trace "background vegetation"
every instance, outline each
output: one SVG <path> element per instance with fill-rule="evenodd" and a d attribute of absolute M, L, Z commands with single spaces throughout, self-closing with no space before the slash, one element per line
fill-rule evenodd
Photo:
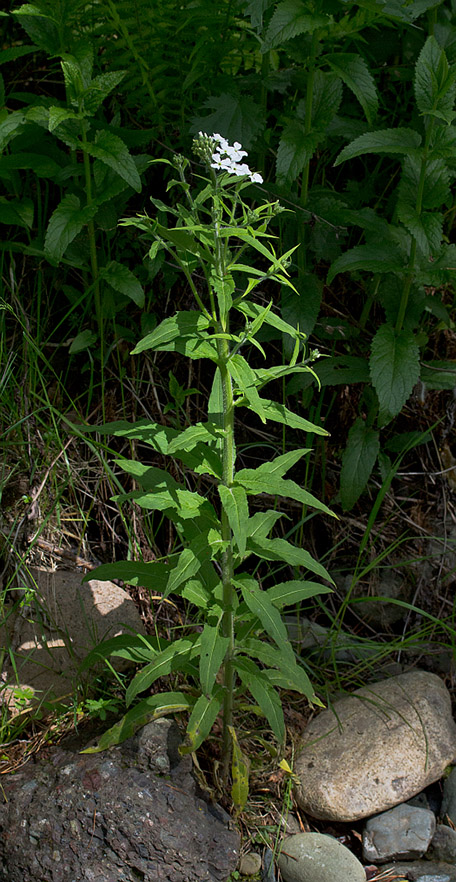
<path fill-rule="evenodd" d="M 433 666 L 454 648 L 455 531 L 454 527 L 456 346 L 454 296 L 456 249 L 454 241 L 456 148 L 455 111 L 456 6 L 452 0 L 366 0 L 357 4 L 343 0 L 195 0 L 191 4 L 167 0 L 41 0 L 0 12 L 0 139 L 1 309 L 0 347 L 3 597 L 7 611 L 17 568 L 38 558 L 59 560 L 63 551 L 93 562 L 164 557 L 176 547 L 176 533 L 160 514 L 114 503 L 110 497 L 135 488 L 113 462 L 114 453 L 145 459 L 140 441 L 79 433 L 77 424 L 146 418 L 180 429 L 205 417 L 211 380 L 197 365 L 168 352 L 131 357 L 131 349 L 166 316 L 191 307 L 187 285 L 163 250 L 151 256 L 135 226 L 117 226 L 120 218 L 159 211 L 173 172 L 151 160 L 191 154 L 192 138 L 200 130 L 240 141 L 264 181 L 249 188 L 251 201 L 278 199 L 287 210 L 271 221 L 280 254 L 298 245 L 288 268 L 296 291 L 266 280 L 256 293 L 259 304 L 273 299 L 276 314 L 308 336 L 310 347 L 321 352 L 313 370 L 276 381 L 276 398 L 330 433 L 330 437 L 281 426 L 267 432 L 253 415 L 237 427 L 242 466 L 251 468 L 293 449 L 311 446 L 313 454 L 293 470 L 293 478 L 339 515 L 339 522 L 290 501 L 275 534 L 309 550 L 335 578 L 335 592 L 300 605 L 288 620 L 318 695 L 358 685 L 393 661 Z M 172 610 L 135 590 L 149 627 L 184 630 L 189 613 L 184 602 Z M 268 324 L 258 335 L 271 363 L 281 364 L 294 351 L 292 338 Z M 258 573 L 266 587 L 300 572 L 296 568 L 272 562 Z M 306 707 L 293 699 L 286 722 Z M 249 363 L 261 367 L 261 356 L 252 348 Z M 4 742 L 16 733 L 5 719 Z M 192 159 L 194 185 L 202 168 Z"/>

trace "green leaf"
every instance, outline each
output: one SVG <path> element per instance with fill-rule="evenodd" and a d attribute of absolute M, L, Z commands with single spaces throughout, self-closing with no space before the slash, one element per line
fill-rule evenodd
<path fill-rule="evenodd" d="M 232 486 L 228 487 L 223 484 L 219 484 L 217 488 L 219 493 L 223 508 L 228 518 L 229 525 L 234 537 L 240 556 L 244 555 L 246 548 L 247 525 L 249 517 L 249 512 L 247 499 L 247 495 L 244 488 L 239 486 Z"/>
<path fill-rule="evenodd" d="M 422 212 L 402 210 L 398 215 L 403 224 L 415 239 L 421 252 L 428 258 L 438 254 L 443 238 L 443 226 L 444 218 L 441 213 L 433 212 Z"/>
<path fill-rule="evenodd" d="M 14 111 L 4 115 L 0 110 L 0 152 L 2 152 L 10 141 L 21 132 L 22 127 L 26 121 L 24 114 L 20 111 Z"/>
<path fill-rule="evenodd" d="M 380 450 L 379 431 L 367 425 L 363 419 L 358 417 L 348 433 L 347 445 L 342 456 L 342 466 L 340 480 L 340 487 L 341 501 L 344 511 L 350 511 L 365 488 Z"/>
<path fill-rule="evenodd" d="M 223 430 L 218 427 L 215 423 L 209 422 L 203 423 L 199 422 L 184 430 L 175 438 L 170 443 L 167 451 L 169 455 L 177 454 L 183 451 L 193 450 L 195 446 L 201 442 L 216 442 L 218 445 L 223 435 Z"/>
<path fill-rule="evenodd" d="M 95 577 L 101 581 L 119 579 L 129 585 L 144 587 L 155 593 L 163 593 L 166 586 L 170 570 L 170 565 L 160 561 L 143 562 L 141 561 L 120 561 L 110 564 L 103 564 L 85 578 L 86 581 L 91 578 Z"/>
<path fill-rule="evenodd" d="M 141 284 L 131 270 L 116 261 L 112 260 L 104 267 L 100 268 L 100 276 L 115 290 L 131 299 L 137 306 L 144 307 L 144 291 Z"/>
<path fill-rule="evenodd" d="M 183 638 L 175 640 L 162 651 L 157 653 L 153 661 L 143 667 L 136 675 L 130 683 L 127 689 L 125 696 L 126 705 L 129 706 L 137 695 L 150 687 L 159 677 L 168 675 L 173 671 L 186 672 L 191 653 L 194 648 L 195 641 Z"/>
<path fill-rule="evenodd" d="M 426 41 L 416 63 L 414 84 L 416 101 L 418 108 L 422 114 L 428 114 L 444 120 L 449 124 L 453 121 L 455 115 L 454 110 L 454 105 L 456 90 L 456 74 L 454 67 L 450 70 L 445 53 L 439 46 L 435 38 L 431 35 Z"/>
<path fill-rule="evenodd" d="M 220 625 L 212 626 L 206 623 L 201 634 L 200 669 L 200 683 L 202 692 L 208 694 L 212 692 L 216 677 L 224 660 L 229 643 L 229 638 L 221 636 L 220 629 Z"/>
<path fill-rule="evenodd" d="M 246 529 L 248 537 L 257 538 L 265 538 L 275 524 L 283 515 L 282 513 L 271 510 L 264 512 L 257 512 L 254 516 L 249 518 Z"/>
<path fill-rule="evenodd" d="M 76 195 L 68 193 L 62 200 L 51 216 L 47 229 L 44 246 L 45 257 L 51 262 L 58 264 L 65 252 L 68 246 L 95 215 L 98 207 L 94 204 L 85 206 L 81 208 L 79 199 Z"/>
<path fill-rule="evenodd" d="M 267 475 L 267 469 L 261 466 L 256 469 L 247 469 L 239 470 L 235 476 L 235 483 L 244 487 L 248 494 L 256 495 L 262 493 L 266 493 L 283 497 L 294 499 L 304 505 L 309 505 L 334 517 L 337 515 L 310 493 L 302 488 L 296 482 L 289 480 L 285 480 L 273 474 Z"/>
<path fill-rule="evenodd" d="M 96 111 L 105 99 L 117 86 L 124 78 L 128 71 L 109 71 L 96 76 L 91 82 L 89 86 L 83 93 L 83 103 L 85 112 L 91 116 L 95 114 Z"/>
<path fill-rule="evenodd" d="M 203 103 L 203 108 L 212 109 L 213 112 L 206 116 L 197 116 L 192 122 L 190 131 L 195 134 L 201 131 L 209 133 L 219 132 L 231 143 L 238 140 L 247 151 L 265 127 L 264 115 L 259 103 L 246 95 L 233 91 L 210 97 Z"/>
<path fill-rule="evenodd" d="M 284 742 L 285 732 L 285 728 L 282 707 L 280 699 L 276 691 L 270 685 L 264 672 L 250 659 L 238 655 L 234 660 L 234 666 L 238 673 L 243 683 L 250 692 L 266 718 L 275 736 L 280 743 Z"/>
<path fill-rule="evenodd" d="M 95 142 L 79 142 L 80 149 L 92 156 L 98 159 L 112 169 L 138 193 L 141 191 L 141 180 L 132 156 L 131 156 L 125 143 L 117 136 L 108 131 L 97 131 Z"/>
<path fill-rule="evenodd" d="M 370 361 L 371 378 L 379 400 L 380 406 L 379 423 L 385 424 L 398 414 L 409 397 L 420 376 L 419 349 L 415 336 L 411 331 L 403 330 L 399 335 L 391 325 L 384 324 L 378 330 L 373 340 Z"/>
<path fill-rule="evenodd" d="M 4 172 L 17 169 L 32 169 L 37 176 L 46 178 L 50 178 L 56 176 L 60 172 L 61 168 L 55 160 L 49 156 L 36 153 L 20 152 L 22 153 L 4 155 L 0 157 L 0 175 Z"/>
<path fill-rule="evenodd" d="M 245 469 L 237 472 L 236 479 L 241 475 L 247 478 L 260 478 L 266 480 L 270 478 L 281 478 L 304 456 L 311 452 L 311 448 L 298 448 L 276 457 L 271 461 L 262 464 L 255 469 Z"/>
<path fill-rule="evenodd" d="M 254 372 L 246 360 L 240 354 L 234 354 L 229 360 L 227 364 L 228 370 L 235 382 L 237 390 L 241 392 L 246 400 L 243 402 L 244 406 L 248 406 L 252 408 L 254 412 L 258 414 L 264 424 L 266 421 L 261 399 L 256 388 L 257 380 Z"/>
<path fill-rule="evenodd" d="M 282 649 L 287 646 L 290 652 L 293 652 L 289 643 L 287 629 L 277 609 L 272 603 L 265 592 L 261 591 L 255 579 L 235 580 L 235 585 L 240 587 L 244 601 L 250 610 L 260 621 L 265 631 L 277 644 Z"/>
<path fill-rule="evenodd" d="M 271 306 L 271 302 L 266 308 L 260 305 L 249 301 L 242 300 L 235 303 L 234 307 L 245 316 L 256 321 L 261 318 L 267 324 L 273 327 L 282 333 L 288 334 L 294 339 L 300 339 L 299 334 L 295 327 L 273 312 Z"/>
<path fill-rule="evenodd" d="M 323 137 L 322 133 L 318 131 L 306 132 L 304 123 L 298 119 L 293 119 L 283 128 L 277 153 L 276 166 L 277 179 L 283 183 L 289 184 L 296 180 L 311 159 Z"/>
<path fill-rule="evenodd" d="M 338 53 L 324 56 L 324 59 L 354 94 L 362 106 L 368 123 L 372 126 L 378 110 L 378 96 L 375 81 L 367 66 L 366 61 L 359 55 L 351 53 Z"/>
<path fill-rule="evenodd" d="M 48 126 L 49 132 L 53 133 L 60 125 L 68 120 L 78 120 L 79 118 L 75 112 L 66 107 L 56 106 L 49 107 Z"/>
<path fill-rule="evenodd" d="M 205 740 L 210 732 L 223 703 L 223 687 L 217 687 L 211 696 L 201 695 L 196 702 L 193 709 L 187 726 L 185 742 L 179 747 L 179 753 L 182 755 L 196 751 Z"/>
<path fill-rule="evenodd" d="M 285 42 L 304 33 L 312 33 L 318 29 L 327 27 L 330 22 L 328 16 L 320 15 L 314 12 L 309 12 L 309 7 L 301 0 L 284 0 L 278 3 L 266 32 L 262 49 L 262 53 L 281 45 Z"/>
<path fill-rule="evenodd" d="M 34 216 L 34 206 L 32 200 L 26 197 L 19 199 L 13 199 L 7 200 L 0 196 L 0 223 L 7 225 L 16 225 L 30 229 L 32 228 Z"/>
<path fill-rule="evenodd" d="M 68 351 L 70 355 L 84 351 L 92 347 L 97 341 L 98 337 L 96 333 L 88 329 L 83 331 L 76 335 L 71 344 Z"/>
<path fill-rule="evenodd" d="M 331 588 L 311 581 L 291 580 L 286 582 L 278 583 L 267 590 L 266 594 L 271 603 L 275 606 L 280 609 L 285 606 L 296 605 L 302 601 L 314 596 L 331 592 Z"/>
<path fill-rule="evenodd" d="M 261 403 L 263 411 L 267 419 L 284 424 L 290 428 L 295 428 L 307 432 L 313 432 L 318 435 L 327 436 L 329 433 L 324 429 L 299 416 L 291 411 L 283 405 L 277 402 L 267 399 L 261 398 Z"/>
<path fill-rule="evenodd" d="M 171 511 L 177 512 L 181 518 L 186 519 L 194 518 L 205 514 L 211 525 L 218 526 L 218 521 L 213 507 L 206 498 L 194 491 L 189 491 L 181 485 L 165 470 L 145 465 L 136 461 L 118 460 L 117 463 L 125 472 L 134 476 L 143 489 L 149 492 L 144 496 L 141 492 L 135 491 L 131 494 L 123 494 L 116 497 L 117 502 L 129 499 L 141 500 L 139 504 L 151 510 L 165 511 L 169 517 Z"/>
<path fill-rule="evenodd" d="M 412 150 L 416 150 L 421 145 L 421 136 L 412 129 L 398 127 L 394 129 L 387 129 L 374 132 L 368 132 L 361 135 L 344 148 L 337 158 L 334 164 L 336 166 L 349 159 L 362 155 L 373 153 L 409 154 Z"/>
<path fill-rule="evenodd" d="M 342 99 L 343 90 L 341 79 L 332 73 L 325 73 L 320 70 L 316 70 L 314 77 L 312 107 L 312 125 L 313 129 L 320 131 L 325 135 L 328 127 L 332 121 L 338 110 Z M 305 98 L 298 103 L 298 108 L 302 108 L 301 114 L 301 118 L 305 120 Z"/>
<path fill-rule="evenodd" d="M 190 709 L 194 704 L 195 700 L 193 696 L 180 692 L 167 692 L 147 697 L 127 712 L 119 722 L 103 733 L 96 746 L 87 748 L 80 752 L 90 754 L 100 752 L 121 743 L 134 735 L 136 731 L 152 721 L 166 715 L 184 712 Z"/>
<path fill-rule="evenodd" d="M 131 354 L 135 355 L 150 349 L 161 349 L 166 348 L 168 344 L 174 341 L 178 338 L 192 337 L 209 327 L 209 320 L 198 311 L 182 311 L 164 320 L 149 334 L 140 341 L 132 351 Z"/>
<path fill-rule="evenodd" d="M 242 811 L 245 807 L 247 801 L 249 789 L 249 774 L 248 761 L 240 749 L 235 730 L 232 726 L 228 727 L 231 736 L 232 746 L 232 765 L 231 763 L 232 779 L 231 796 L 236 813 Z"/>
<path fill-rule="evenodd" d="M 321 564 L 313 559 L 309 553 L 304 549 L 295 546 L 283 539 L 277 538 L 271 539 L 257 538 L 248 540 L 247 548 L 257 555 L 257 556 L 266 560 L 277 560 L 284 561 L 291 566 L 301 566 L 309 570 L 324 579 L 333 582 L 329 574 Z"/>
<path fill-rule="evenodd" d="M 8 64 L 12 61 L 25 56 L 32 53 L 36 53 L 38 47 L 34 46 L 15 46 L 0 50 L 0 65 L 4 64 Z"/>
<path fill-rule="evenodd" d="M 98 643 L 87 655 L 80 664 L 79 672 L 94 668 L 99 662 L 113 656 L 124 658 L 137 664 L 144 663 L 148 663 L 164 645 L 168 645 L 168 641 L 151 637 L 146 637 L 140 634 L 130 633 L 132 634 L 123 634 Z"/>
<path fill-rule="evenodd" d="M 388 243 L 384 245 L 380 243 L 356 246 L 346 251 L 334 261 L 330 268 L 327 278 L 327 284 L 331 283 L 337 274 L 344 272 L 352 272 L 360 270 L 371 273 L 401 272 L 405 265 L 399 251 Z"/>

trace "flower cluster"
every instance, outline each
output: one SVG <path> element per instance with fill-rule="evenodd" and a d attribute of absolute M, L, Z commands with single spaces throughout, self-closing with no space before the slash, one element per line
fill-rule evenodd
<path fill-rule="evenodd" d="M 198 136 L 206 141 L 210 140 L 212 144 L 211 160 L 210 165 L 213 169 L 226 172 L 239 177 L 244 176 L 248 176 L 253 183 L 263 183 L 263 179 L 260 173 L 252 172 L 249 167 L 242 159 L 248 155 L 239 142 L 230 145 L 227 140 L 218 133 L 208 136 L 204 133 L 200 132 Z"/>

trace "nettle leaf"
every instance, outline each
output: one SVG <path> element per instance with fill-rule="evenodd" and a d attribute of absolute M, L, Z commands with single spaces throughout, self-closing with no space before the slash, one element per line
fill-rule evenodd
<path fill-rule="evenodd" d="M 256 537 L 255 539 L 248 539 L 247 548 L 259 557 L 268 560 L 284 561 L 291 566 L 301 566 L 309 570 L 329 582 L 333 582 L 327 571 L 319 562 L 315 561 L 309 553 L 305 549 L 294 546 L 290 543 L 283 539 L 278 538 L 270 539 Z"/>
<path fill-rule="evenodd" d="M 394 129 L 387 129 L 374 132 L 368 132 L 361 135 L 344 148 L 335 161 L 334 166 L 338 166 L 343 162 L 358 156 L 373 153 L 409 154 L 413 150 L 417 149 L 421 143 L 421 136 L 412 129 L 398 127 Z"/>
<path fill-rule="evenodd" d="M 0 151 L 3 151 L 7 145 L 15 136 L 21 132 L 23 126 L 26 121 L 25 115 L 20 111 L 14 111 L 0 116 Z"/>
<path fill-rule="evenodd" d="M 283 0 L 277 5 L 265 35 L 262 52 L 266 52 L 303 33 L 312 33 L 317 30 L 328 26 L 330 22 L 329 17 L 309 12 L 308 6 L 301 0 Z"/>
<path fill-rule="evenodd" d="M 444 218 L 442 214 L 435 212 L 423 212 L 419 214 L 415 211 L 408 211 L 403 209 L 397 214 L 404 225 L 416 240 L 418 246 L 425 256 L 434 255 L 438 253 L 443 239 L 443 226 Z"/>
<path fill-rule="evenodd" d="M 201 695 L 196 702 L 193 708 L 187 727 L 185 741 L 179 748 L 179 754 L 184 755 L 196 751 L 208 736 L 210 732 L 223 703 L 223 698 L 224 690 L 220 685 L 214 691 L 212 695 Z"/>
<path fill-rule="evenodd" d="M 223 484 L 219 484 L 217 489 L 219 493 L 222 504 L 225 511 L 240 555 L 244 555 L 246 550 L 246 545 L 247 527 L 249 515 L 247 496 L 245 489 L 239 486 L 232 486 L 228 487 Z"/>
<path fill-rule="evenodd" d="M 140 307 L 144 306 L 144 291 L 141 284 L 131 270 L 116 261 L 110 261 L 105 267 L 100 268 L 100 275 L 113 289 L 130 298 L 136 305 Z"/>
<path fill-rule="evenodd" d="M 439 46 L 435 38 L 431 35 L 426 41 L 416 63 L 414 84 L 416 101 L 418 108 L 422 114 L 430 114 L 451 123 L 454 118 L 454 104 L 456 92 L 456 73 L 454 69 L 450 70 L 445 53 Z"/>
<path fill-rule="evenodd" d="M 277 179 L 282 182 L 291 183 L 299 176 L 304 168 L 310 161 L 318 145 L 324 136 L 318 131 L 306 132 L 304 123 L 297 119 L 293 119 L 283 129 L 278 148 L 276 164 Z"/>
<path fill-rule="evenodd" d="M 364 59 L 359 55 L 351 53 L 340 53 L 323 56 L 325 60 L 354 94 L 362 106 L 368 123 L 372 126 L 378 111 L 378 96 L 375 81 Z"/>
<path fill-rule="evenodd" d="M 333 74 L 317 70 L 314 76 L 312 107 L 312 125 L 314 129 L 326 133 L 327 126 L 330 124 L 338 110 L 342 99 L 343 90 L 341 78 Z M 305 100 L 298 104 L 297 112 L 299 112 L 299 108 L 302 104 L 302 109 L 305 114 Z"/>
<path fill-rule="evenodd" d="M 266 594 L 273 605 L 280 609 L 286 606 L 295 605 L 302 601 L 320 594 L 333 592 L 331 588 L 311 581 L 291 580 L 286 582 L 278 583 L 267 590 Z"/>
<path fill-rule="evenodd" d="M 267 634 L 274 640 L 281 649 L 287 648 L 294 660 L 293 651 L 289 643 L 287 630 L 278 610 L 272 603 L 267 594 L 260 589 L 255 579 L 249 578 L 235 579 L 236 586 L 240 587 L 244 601 L 251 612 L 258 618 Z"/>
<path fill-rule="evenodd" d="M 380 448 L 379 431 L 367 425 L 363 419 L 358 417 L 348 433 L 347 445 L 343 453 L 340 481 L 340 489 L 341 501 L 344 511 L 351 510 L 366 486 L 379 452 Z"/>
<path fill-rule="evenodd" d="M 108 71 L 97 76 L 92 80 L 89 86 L 83 93 L 84 109 L 89 115 L 93 115 L 104 100 L 119 84 L 125 76 L 128 71 Z"/>
<path fill-rule="evenodd" d="M 229 638 L 221 636 L 220 629 L 220 625 L 214 626 L 205 623 L 200 640 L 201 644 L 200 655 L 200 682 L 202 692 L 208 694 L 212 692 L 216 677 L 223 663 L 229 643 Z"/>
<path fill-rule="evenodd" d="M 98 159 L 112 169 L 136 191 L 139 193 L 142 187 L 141 180 L 134 161 L 125 143 L 117 136 L 108 131 L 101 130 L 96 133 L 96 137 L 94 142 L 80 142 L 79 146 L 81 150 Z"/>
<path fill-rule="evenodd" d="M 282 743 L 285 736 L 285 728 L 282 707 L 280 699 L 275 689 L 271 687 L 264 672 L 250 659 L 240 656 L 234 658 L 234 666 L 245 686 L 250 692 L 266 718 L 274 734 L 279 742 Z"/>
<path fill-rule="evenodd" d="M 380 403 L 379 423 L 384 424 L 388 422 L 399 413 L 412 391 L 420 376 L 419 348 L 413 333 L 408 330 L 402 330 L 398 335 L 390 324 L 384 324 L 378 330 L 373 340 L 370 361 L 370 370 L 372 381 Z"/>
<path fill-rule="evenodd" d="M 132 708 L 115 724 L 101 736 L 96 746 L 87 748 L 80 752 L 91 754 L 103 751 L 112 746 L 120 744 L 134 735 L 136 731 L 148 723 L 163 716 L 187 711 L 195 704 L 195 698 L 187 693 L 177 692 L 166 692 L 148 697 Z"/>
<path fill-rule="evenodd" d="M 97 204 L 86 205 L 82 209 L 78 196 L 68 193 L 62 200 L 51 216 L 46 233 L 44 248 L 46 258 L 53 263 L 59 263 L 69 245 L 94 216 L 97 210 Z"/>
<path fill-rule="evenodd" d="M 359 270 L 371 273 L 402 272 L 404 263 L 400 252 L 389 243 L 384 243 L 360 245 L 348 250 L 335 260 L 331 266 L 327 278 L 327 283 L 330 284 L 338 273 L 345 272 L 353 272 Z"/>
<path fill-rule="evenodd" d="M 424 185 L 422 193 L 422 209 L 439 209 L 443 203 L 450 204 L 451 197 L 449 169 L 443 159 L 435 159 L 426 163 Z M 421 176 L 421 161 L 419 157 L 406 157 L 403 163 L 403 168 L 398 193 L 398 211 L 400 212 L 406 207 L 415 211 Z"/>
<path fill-rule="evenodd" d="M 247 151 L 264 128 L 265 124 L 263 113 L 259 104 L 249 97 L 236 93 L 224 93 L 218 96 L 211 96 L 204 102 L 203 107 L 214 110 L 211 114 L 194 118 L 190 131 L 196 135 L 200 130 L 207 133 L 220 132 L 231 144 L 237 139 Z"/>

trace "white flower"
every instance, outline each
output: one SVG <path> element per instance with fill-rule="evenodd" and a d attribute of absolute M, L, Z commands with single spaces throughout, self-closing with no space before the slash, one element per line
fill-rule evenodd
<path fill-rule="evenodd" d="M 262 174 L 254 172 L 256 173 L 251 173 L 250 178 L 253 183 L 263 183 L 263 179 Z"/>
<path fill-rule="evenodd" d="M 228 148 L 229 144 L 227 140 L 222 136 L 218 133 L 215 133 L 210 137 L 219 144 L 222 151 L 226 152 L 226 148 Z"/>
<path fill-rule="evenodd" d="M 239 162 L 243 157 L 248 155 L 247 152 L 241 149 L 241 144 L 235 141 L 233 146 L 227 145 L 225 151 L 230 157 L 234 162 Z"/>
<path fill-rule="evenodd" d="M 216 152 L 212 154 L 212 159 L 211 168 L 219 170 L 231 172 L 232 163 L 229 157 L 223 157 L 221 153 Z"/>
<path fill-rule="evenodd" d="M 244 163 L 241 163 L 233 165 L 233 169 L 232 173 L 238 176 L 251 175 L 251 173 L 250 169 L 248 165 Z"/>

